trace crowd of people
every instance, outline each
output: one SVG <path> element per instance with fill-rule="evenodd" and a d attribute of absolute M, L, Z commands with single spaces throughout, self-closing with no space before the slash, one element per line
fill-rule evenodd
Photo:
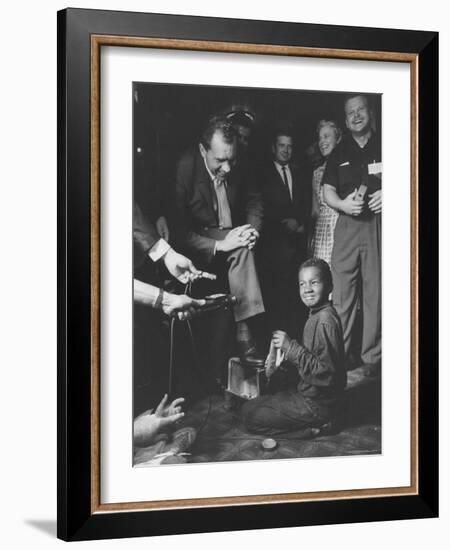
<path fill-rule="evenodd" d="M 162 315 L 195 319 L 205 305 L 204 296 L 192 297 L 181 291 L 169 292 L 162 286 L 161 263 L 172 278 L 184 284 L 194 280 L 208 283 L 197 288 L 232 294 L 237 299 L 230 316 L 206 322 L 221 338 L 203 338 L 203 345 L 212 347 L 211 378 L 219 391 L 226 377 L 227 360 L 235 354 L 248 366 L 262 367 L 271 341 L 284 354 L 284 364 L 294 368 L 297 378 L 294 387 L 280 390 L 275 384 L 272 393 L 252 400 L 242 408 L 242 417 L 250 432 L 275 433 L 305 426 L 321 426 L 333 419 L 345 386 L 346 370 L 361 366 L 369 377 L 379 375 L 381 366 L 381 141 L 375 127 L 370 97 L 354 93 L 343 100 L 345 128 L 340 128 L 336 121 L 324 119 L 317 122 L 316 142 L 320 157 L 310 177 L 294 163 L 295 136 L 289 124 L 274 128 L 269 157 L 256 159 L 248 153 L 254 127 L 252 113 L 241 110 L 211 117 L 196 143 L 178 159 L 175 180 L 175 214 L 169 224 L 165 211 L 157 212 L 153 219 L 146 219 L 138 205 L 134 209 L 135 308 L 134 321 L 134 398 L 136 419 L 148 406 L 151 394 L 164 395 L 164 367 L 157 369 L 154 365 L 168 363 L 161 348 Z M 147 441 L 140 425 L 140 440 Z"/>

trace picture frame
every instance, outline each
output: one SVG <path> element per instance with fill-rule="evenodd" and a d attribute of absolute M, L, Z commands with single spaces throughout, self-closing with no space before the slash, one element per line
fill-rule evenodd
<path fill-rule="evenodd" d="M 438 308 L 437 271 L 437 236 L 438 45 L 438 34 L 430 32 L 365 28 L 76 9 L 58 11 L 58 537 L 67 540 L 78 540 L 265 528 L 434 517 L 438 515 L 438 415 L 437 330 Z M 171 51 L 219 52 L 296 57 L 381 61 L 408 64 L 411 72 L 411 242 L 411 389 L 411 484 L 407 487 L 219 497 L 202 499 L 172 500 L 102 504 L 100 497 L 101 452 L 100 415 L 100 220 L 102 215 L 100 197 L 100 51 L 105 46 L 161 49 Z"/>

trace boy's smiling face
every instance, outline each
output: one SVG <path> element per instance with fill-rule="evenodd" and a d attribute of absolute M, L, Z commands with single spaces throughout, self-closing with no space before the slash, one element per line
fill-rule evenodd
<path fill-rule="evenodd" d="M 300 296 L 304 304 L 309 308 L 319 306 L 323 304 L 328 300 L 328 296 L 331 290 L 323 280 L 322 274 L 320 269 L 314 266 L 301 268 L 299 275 L 299 284 Z"/>

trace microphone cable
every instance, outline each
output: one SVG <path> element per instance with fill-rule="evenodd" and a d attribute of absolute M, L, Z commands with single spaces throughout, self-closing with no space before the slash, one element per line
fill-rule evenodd
<path fill-rule="evenodd" d="M 197 438 L 208 422 L 212 406 L 212 393 L 208 390 L 204 375 L 200 370 L 198 363 L 198 358 L 192 326 L 190 320 L 180 321 L 180 322 L 185 322 L 188 328 L 191 344 L 192 353 L 194 368 L 199 376 L 202 385 L 208 395 L 208 406 L 207 411 L 199 429 L 197 431 Z M 170 319 L 169 361 L 169 367 L 168 394 L 170 397 L 172 394 L 173 381 L 174 373 L 174 345 L 175 325 L 177 320 L 175 316 Z M 192 281 L 191 281 L 185 285 L 184 294 L 190 296 L 192 292 Z"/>

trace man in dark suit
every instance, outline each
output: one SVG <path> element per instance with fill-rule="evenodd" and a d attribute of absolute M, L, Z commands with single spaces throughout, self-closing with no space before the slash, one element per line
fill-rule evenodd
<path fill-rule="evenodd" d="M 297 285 L 297 274 L 299 265 L 306 257 L 306 238 L 305 229 L 307 225 L 308 207 L 307 193 L 298 168 L 291 161 L 293 149 L 293 138 L 289 128 L 282 128 L 274 134 L 272 144 L 272 159 L 260 177 L 264 208 L 265 220 L 260 246 L 260 261 L 263 284 L 263 292 L 270 330 L 279 329 L 296 332 L 299 328 L 298 310 L 299 304 Z"/>
<path fill-rule="evenodd" d="M 217 273 L 225 273 L 230 293 L 237 297 L 237 303 L 233 308 L 239 354 L 248 363 L 261 364 L 261 359 L 257 354 L 250 326 L 253 318 L 265 312 L 255 263 L 253 249 L 259 237 L 263 214 L 260 196 L 243 177 L 236 163 L 237 137 L 232 124 L 223 117 L 212 117 L 202 135 L 197 149 L 187 152 L 180 160 L 177 167 L 176 188 L 178 219 L 182 233 L 183 243 L 189 256 L 199 265 Z"/>

